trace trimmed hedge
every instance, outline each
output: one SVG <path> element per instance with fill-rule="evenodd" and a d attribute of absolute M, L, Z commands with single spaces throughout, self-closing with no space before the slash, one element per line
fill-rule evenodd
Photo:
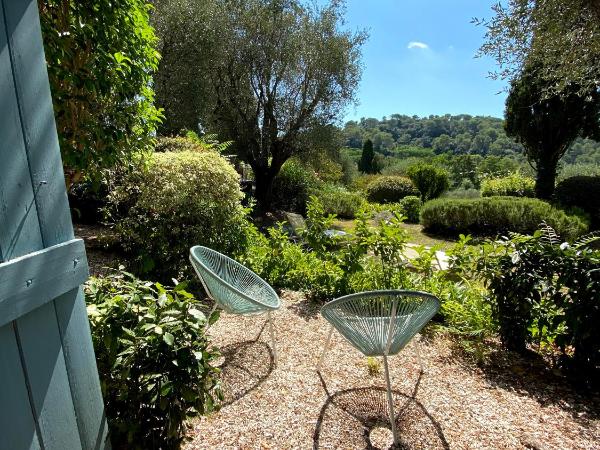
<path fill-rule="evenodd" d="M 575 176 L 561 181 L 556 187 L 554 195 L 555 201 L 564 207 L 576 207 L 581 209 L 590 215 L 592 223 L 591 225 L 593 229 L 600 229 L 600 177 L 588 176 Z"/>
<path fill-rule="evenodd" d="M 450 235 L 469 234 L 488 236 L 493 236 L 511 231 L 526 234 L 533 234 L 539 227 L 540 223 L 544 221 L 554 228 L 562 237 L 568 239 L 577 237 L 587 231 L 587 225 L 584 220 L 577 216 L 571 216 L 543 201 L 536 199 L 512 197 L 486 197 L 478 199 L 437 199 L 426 203 L 421 210 L 421 222 L 425 229 L 432 232 Z"/>
<path fill-rule="evenodd" d="M 519 174 L 515 173 L 505 177 L 483 180 L 481 187 L 481 193 L 483 197 L 500 196 L 529 197 L 535 197 L 535 181 L 533 178 L 525 177 Z"/>
<path fill-rule="evenodd" d="M 381 176 L 376 179 L 367 186 L 367 197 L 369 201 L 380 203 L 390 203 L 397 202 L 408 196 L 419 196 L 420 193 L 409 178 L 397 176 Z"/>

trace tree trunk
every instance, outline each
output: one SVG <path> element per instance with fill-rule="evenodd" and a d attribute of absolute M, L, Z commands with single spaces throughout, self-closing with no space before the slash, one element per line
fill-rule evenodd
<path fill-rule="evenodd" d="M 255 197 L 257 201 L 259 211 L 264 213 L 270 210 L 272 203 L 272 190 L 274 178 L 273 171 L 268 168 L 254 168 L 255 182 L 256 182 Z"/>
<path fill-rule="evenodd" d="M 550 161 L 544 161 L 543 163 L 539 162 L 536 165 L 537 171 L 535 189 L 535 193 L 537 198 L 545 200 L 550 200 L 554 192 L 557 167 L 557 163 Z"/>

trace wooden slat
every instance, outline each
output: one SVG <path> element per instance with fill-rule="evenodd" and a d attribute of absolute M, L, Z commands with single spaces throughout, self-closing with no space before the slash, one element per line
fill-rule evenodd
<path fill-rule="evenodd" d="M 81 449 L 81 444 L 70 389 L 60 336 L 56 324 L 56 316 L 54 303 L 48 303 L 43 306 L 34 310 L 16 321 L 17 336 L 20 343 L 23 363 L 31 394 L 32 408 L 37 419 L 43 445 L 46 450 Z"/>
<path fill-rule="evenodd" d="M 37 435 L 36 427 L 29 401 L 26 382 L 22 369 L 17 343 L 12 323 L 0 328 L 0 406 L 0 449 L 28 449 L 32 450 L 41 449 Z"/>
<path fill-rule="evenodd" d="M 0 326 L 5 324 L 54 299 L 65 293 L 77 288 L 88 278 L 89 273 L 84 244 L 81 239 L 76 239 L 42 250 L 30 253 L 25 256 L 0 264 Z"/>
<path fill-rule="evenodd" d="M 34 198 L 24 143 L 12 71 L 2 2 L 0 1 L 0 157 L 0 165 L 1 169 L 0 178 L 0 262 L 23 255 L 32 250 L 38 250 L 43 248 Z"/>
<path fill-rule="evenodd" d="M 14 76 L 21 116 L 22 126 L 30 168 L 32 183 L 36 190 L 36 202 L 43 243 L 45 248 L 73 238 L 73 231 L 64 179 L 51 95 L 46 66 L 37 2 L 32 0 L 3 0 Z"/>
<path fill-rule="evenodd" d="M 82 449 L 109 449 L 108 429 L 102 401 L 102 397 L 93 347 L 89 341 L 90 331 L 84 299 L 83 290 L 79 288 L 56 299 L 55 303 L 69 376 L 73 398 L 75 403 L 82 444 Z"/>
<path fill-rule="evenodd" d="M 17 96 L 29 166 L 31 185 L 36 187 L 36 201 L 39 229 L 44 246 L 48 247 L 74 238 L 67 198 L 44 56 L 36 0 L 0 0 L 4 4 Z M 107 438 L 102 398 L 100 392 L 95 360 L 83 297 L 80 292 L 76 295 L 67 293 L 42 308 L 52 305 L 55 310 L 55 325 L 64 350 L 57 358 L 64 358 L 67 377 L 52 388 L 64 392 L 62 383 L 68 381 L 70 395 L 64 395 L 75 409 L 81 448 L 98 449 L 110 448 Z M 60 413 L 62 402 L 43 410 L 42 414 Z M 29 329 L 32 335 L 25 337 L 25 330 L 20 333 L 23 342 L 35 339 L 35 330 Z M 31 391 L 36 403 L 44 392 L 37 392 L 33 383 Z M 48 437 L 42 429 L 44 445 Z M 47 324 L 50 328 L 52 323 L 47 316 Z M 27 354 L 23 345 L 23 355 Z"/>

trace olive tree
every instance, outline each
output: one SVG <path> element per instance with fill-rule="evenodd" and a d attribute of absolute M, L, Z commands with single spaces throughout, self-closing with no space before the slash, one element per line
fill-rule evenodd
<path fill-rule="evenodd" d="M 345 107 L 353 102 L 361 73 L 360 58 L 362 45 L 366 38 L 366 33 L 343 30 L 344 3 L 338 0 L 322 7 L 293 0 L 211 0 L 214 13 L 203 31 L 211 37 L 210 64 L 204 64 L 204 74 L 210 93 L 210 107 L 204 112 L 204 124 L 220 133 L 221 138 L 234 141 L 234 148 L 240 158 L 252 166 L 256 183 L 255 196 L 262 210 L 270 208 L 273 181 L 286 160 L 307 150 L 305 138 L 313 128 L 334 123 L 340 118 Z"/>
<path fill-rule="evenodd" d="M 537 172 L 535 189 L 537 198 L 550 199 L 554 191 L 558 163 L 573 142 L 579 136 L 600 139 L 600 94 L 595 88 L 585 96 L 580 95 L 580 87 L 576 85 L 571 86 L 560 94 L 554 94 L 548 97 L 546 93 L 547 81 L 539 76 L 539 64 L 529 63 L 519 78 L 513 81 L 506 101 L 505 120 L 505 129 L 507 134 L 523 145 L 526 156 Z"/>
<path fill-rule="evenodd" d="M 600 87 L 600 0 L 509 0 L 505 2 L 498 2 L 493 6 L 494 16 L 489 20 L 475 18 L 475 22 L 485 26 L 487 30 L 480 53 L 493 57 L 499 65 L 499 69 L 491 76 L 510 80 L 518 79 L 528 60 L 534 59 L 543 63 L 534 68 L 537 77 L 545 80 L 544 97 L 562 93 L 571 95 L 573 86 L 578 86 L 580 96 Z"/>
<path fill-rule="evenodd" d="M 127 160 L 135 154 L 152 148 L 154 132 L 161 116 L 153 104 L 152 73 L 157 67 L 159 56 L 156 50 L 156 37 L 149 23 L 150 5 L 144 0 L 91 0 L 84 2 L 73 0 L 38 0 L 49 77 L 67 187 L 84 177 L 97 178 L 102 169 Z"/>

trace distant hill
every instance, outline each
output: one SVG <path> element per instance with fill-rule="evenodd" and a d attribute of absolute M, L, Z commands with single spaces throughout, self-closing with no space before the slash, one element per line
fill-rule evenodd
<path fill-rule="evenodd" d="M 366 139 L 372 139 L 376 151 L 386 154 L 399 147 L 409 146 L 433 149 L 434 153 L 470 154 L 507 156 L 522 152 L 522 147 L 506 136 L 503 127 L 503 120 L 495 117 L 473 116 L 466 114 L 422 117 L 394 114 L 380 120 L 373 118 L 364 118 L 359 121 L 350 121 L 345 124 L 343 131 L 346 146 L 352 148 L 360 148 Z M 579 162 L 584 163 L 600 164 L 600 143 L 588 140 L 578 139 L 565 157 L 564 162 L 569 163 Z"/>

